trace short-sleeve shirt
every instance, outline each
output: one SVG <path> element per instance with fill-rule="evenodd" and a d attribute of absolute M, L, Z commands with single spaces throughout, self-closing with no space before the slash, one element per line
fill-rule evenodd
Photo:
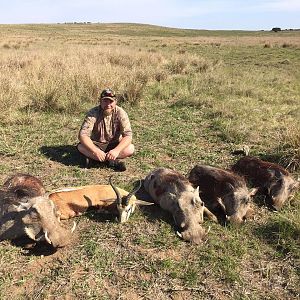
<path fill-rule="evenodd" d="M 81 127 L 79 134 L 88 136 L 94 141 L 102 144 L 103 143 L 119 142 L 121 136 L 123 137 L 128 136 L 132 136 L 132 131 L 130 122 L 127 114 L 121 107 L 117 106 L 110 115 L 104 115 L 103 111 L 100 106 L 98 106 L 91 109 L 87 114 Z"/>

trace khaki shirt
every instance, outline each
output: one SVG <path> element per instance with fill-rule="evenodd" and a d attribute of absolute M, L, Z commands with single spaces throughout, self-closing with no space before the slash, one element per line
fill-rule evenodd
<path fill-rule="evenodd" d="M 119 142 L 121 136 L 123 137 L 128 136 L 132 136 L 132 131 L 129 119 L 127 114 L 120 106 L 116 106 L 111 115 L 105 116 L 100 106 L 98 106 L 93 108 L 88 112 L 86 116 L 79 132 L 79 135 L 85 135 L 90 137 L 94 141 L 101 143 Z"/>

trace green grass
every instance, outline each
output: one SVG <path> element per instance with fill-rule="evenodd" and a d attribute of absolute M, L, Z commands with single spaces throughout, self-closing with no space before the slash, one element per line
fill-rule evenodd
<path fill-rule="evenodd" d="M 113 174 L 115 184 L 130 191 L 135 180 L 144 178 L 149 171 L 160 166 L 171 167 L 185 174 L 198 162 L 227 168 L 238 158 L 231 154 L 232 150 L 248 145 L 252 154 L 277 162 L 290 169 L 295 177 L 299 176 L 300 156 L 299 152 L 300 31 L 266 32 L 184 30 L 137 24 L 67 24 L 33 25 L 1 25 L 0 52 L 0 157 L 0 171 L 1 183 L 9 175 L 19 172 L 29 173 L 40 177 L 48 190 L 66 186 L 79 186 L 93 183 L 106 184 L 111 173 L 110 169 L 82 168 L 76 148 L 78 131 L 86 111 L 97 103 L 98 91 L 109 85 L 117 91 L 121 104 L 129 114 L 134 132 L 135 155 L 126 161 L 128 169 L 125 173 Z M 73 244 L 48 255 L 37 254 L 6 242 L 0 243 L 0 299 L 238 299 L 299 299 L 299 202 L 299 191 L 292 202 L 286 204 L 280 213 L 273 213 L 260 204 L 254 204 L 255 218 L 241 227 L 223 227 L 205 220 L 204 229 L 211 228 L 207 241 L 200 246 L 182 242 L 176 235 L 171 216 L 154 206 L 138 209 L 126 224 L 117 224 L 112 216 L 91 212 L 80 218 Z"/>

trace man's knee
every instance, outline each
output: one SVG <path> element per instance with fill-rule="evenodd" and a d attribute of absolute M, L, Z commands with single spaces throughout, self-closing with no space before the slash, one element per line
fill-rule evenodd
<path fill-rule="evenodd" d="M 81 153 L 83 153 L 84 149 L 84 147 L 80 142 L 77 146 L 77 150 Z"/>
<path fill-rule="evenodd" d="M 80 143 L 77 145 L 77 150 L 82 154 L 85 156 L 91 157 L 89 156 L 91 156 L 90 152 L 85 146 Z"/>
<path fill-rule="evenodd" d="M 127 149 L 128 153 L 128 156 L 130 156 L 134 154 L 135 148 L 133 144 L 130 144 L 128 147 L 128 151 Z"/>
<path fill-rule="evenodd" d="M 124 158 L 132 156 L 134 154 L 135 148 L 133 144 L 131 144 L 123 150 L 120 154 L 121 157 Z"/>

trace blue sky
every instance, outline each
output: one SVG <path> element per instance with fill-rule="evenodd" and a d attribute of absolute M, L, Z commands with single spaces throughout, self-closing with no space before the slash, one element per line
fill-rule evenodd
<path fill-rule="evenodd" d="M 146 0 L 126 0 L 122 1 L 114 0 L 0 0 L 0 24 L 37 23 L 91 22 L 109 23 L 114 22 L 121 22 L 140 23 L 182 28 L 207 29 L 229 29 L 258 30 L 263 29 L 268 30 L 274 27 L 280 27 L 283 29 L 296 28 L 300 28 L 300 0 L 254 0 L 250 1 L 246 0 Z"/>

